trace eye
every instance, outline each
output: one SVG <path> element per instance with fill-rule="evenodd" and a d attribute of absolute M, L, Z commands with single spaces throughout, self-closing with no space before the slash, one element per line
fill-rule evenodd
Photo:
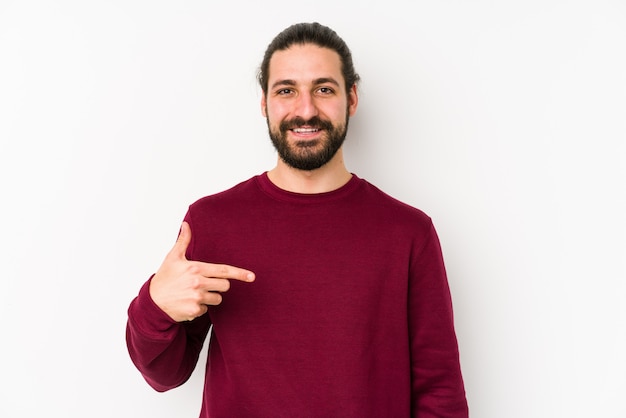
<path fill-rule="evenodd" d="M 287 95 L 292 93 L 293 91 L 291 89 L 287 88 L 284 88 L 279 90 L 275 93 L 278 95 Z"/>
<path fill-rule="evenodd" d="M 334 91 L 332 88 L 328 87 L 320 87 L 318 90 L 318 92 L 324 95 L 329 95 L 334 93 Z"/>

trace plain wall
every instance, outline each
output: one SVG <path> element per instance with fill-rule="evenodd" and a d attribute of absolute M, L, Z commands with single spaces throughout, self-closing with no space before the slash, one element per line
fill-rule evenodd
<path fill-rule="evenodd" d="M 430 214 L 441 237 L 455 308 L 456 324 L 471 415 L 477 418 L 626 417 L 626 137 L 626 3 L 620 0 L 464 1 L 305 2 L 122 1 L 0 1 L 0 232 L 0 317 L 2 322 L 0 417 L 197 417 L 200 407 L 204 358 L 187 385 L 160 395 L 149 388 L 128 358 L 124 338 L 127 306 L 173 244 L 187 206 L 198 198 L 224 189 L 274 166 L 276 157 L 266 133 L 255 74 L 265 48 L 275 34 L 296 21 L 319 21 L 334 28 L 350 44 L 361 79 L 359 110 L 351 122 L 345 153 L 349 169 L 396 197 Z"/>

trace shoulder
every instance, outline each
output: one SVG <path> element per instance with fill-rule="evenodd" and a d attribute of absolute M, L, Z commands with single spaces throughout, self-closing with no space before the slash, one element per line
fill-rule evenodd
<path fill-rule="evenodd" d="M 247 200 L 254 199 L 254 195 L 258 192 L 257 179 L 258 175 L 241 182 L 230 188 L 220 192 L 202 197 L 194 202 L 190 206 L 190 210 L 200 210 L 217 206 L 229 206 L 242 204 Z"/>
<path fill-rule="evenodd" d="M 366 221 L 377 238 L 386 241 L 389 248 L 409 249 L 411 254 L 419 253 L 428 243 L 438 242 L 437 234 L 431 217 L 423 211 L 412 205 L 395 198 L 369 182 L 362 180 L 361 194 L 363 197 L 361 213 L 368 213 L 360 215 Z"/>
<path fill-rule="evenodd" d="M 374 210 L 378 210 L 399 220 L 414 222 L 429 225 L 432 223 L 430 216 L 418 208 L 400 200 L 390 195 L 368 181 L 360 178 L 362 185 L 362 197 L 368 200 L 367 204 Z"/>

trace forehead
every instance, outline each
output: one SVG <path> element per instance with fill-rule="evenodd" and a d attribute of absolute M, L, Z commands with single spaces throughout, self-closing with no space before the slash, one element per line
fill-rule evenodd
<path fill-rule="evenodd" d="M 332 49 L 320 47 L 313 44 L 294 44 L 287 49 L 274 52 L 269 64 L 269 86 L 278 80 L 294 80 L 304 82 L 326 77 L 332 77 L 338 81 L 344 82 L 341 70 L 341 61 L 338 53 Z"/>

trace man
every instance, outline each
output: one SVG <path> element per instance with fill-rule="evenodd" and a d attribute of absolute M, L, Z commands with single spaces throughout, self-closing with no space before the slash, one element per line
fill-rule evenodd
<path fill-rule="evenodd" d="M 429 216 L 392 198 L 346 169 L 341 152 L 350 117 L 357 111 L 357 76 L 348 47 L 332 30 L 316 23 L 292 25 L 277 36 L 268 47 L 258 75 L 262 90 L 261 109 L 279 157 L 276 167 L 224 192 L 201 199 L 190 206 L 177 241 L 154 276 L 143 287 L 129 309 L 127 340 L 130 356 L 149 384 L 160 392 L 183 384 L 194 370 L 204 341 L 212 326 L 201 417 L 464 417 L 468 414 L 453 323 L 451 300 L 438 239 Z"/>

